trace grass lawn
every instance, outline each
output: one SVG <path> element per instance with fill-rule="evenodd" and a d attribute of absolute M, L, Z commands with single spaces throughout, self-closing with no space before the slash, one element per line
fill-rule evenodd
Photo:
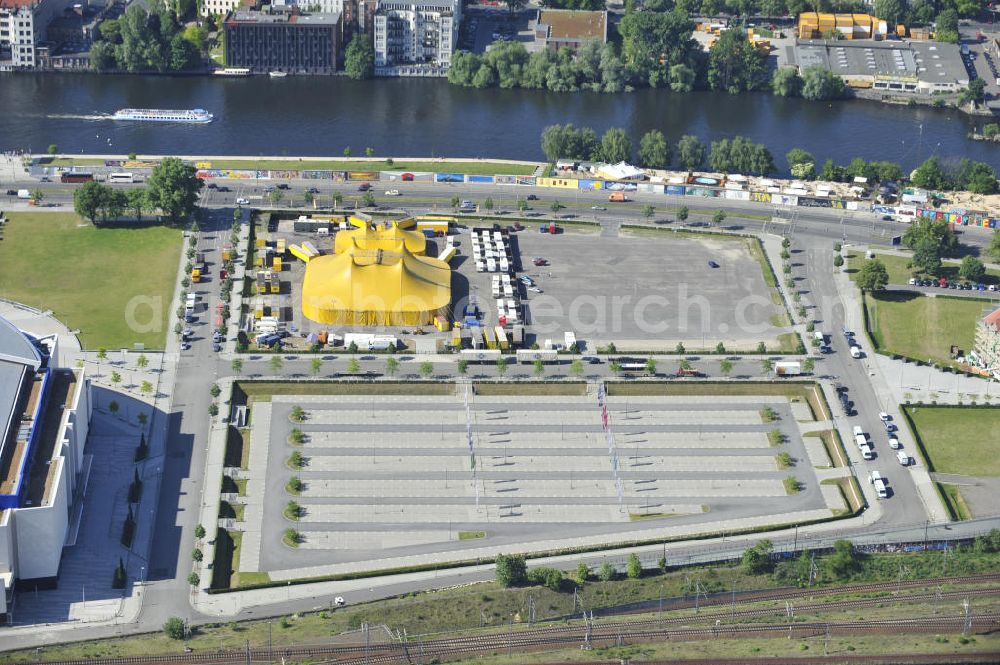
<path fill-rule="evenodd" d="M 642 382 L 636 383 L 620 381 L 607 383 L 608 396 L 692 395 L 713 396 L 747 396 L 776 395 L 788 397 L 792 402 L 805 401 L 809 405 L 814 417 L 819 414 L 821 419 L 827 420 L 830 416 L 825 400 L 818 391 L 816 384 L 806 383 L 756 383 L 752 382 L 724 383 L 708 381 L 700 382 Z"/>
<path fill-rule="evenodd" d="M 961 493 L 958 485 L 941 483 L 936 483 L 938 490 L 941 494 L 953 518 L 957 520 L 968 520 L 972 518 L 971 510 Z"/>
<path fill-rule="evenodd" d="M 378 382 L 361 382 L 357 383 L 345 382 L 268 382 L 240 381 L 234 385 L 234 403 L 243 404 L 249 401 L 270 401 L 272 395 L 390 395 L 427 394 L 442 395 L 455 394 L 455 384 L 426 382 L 404 383 Z"/>
<path fill-rule="evenodd" d="M 924 361 L 930 359 L 950 366 L 949 350 L 952 343 L 967 352 L 972 347 L 976 323 L 982 316 L 986 302 L 978 299 L 923 296 L 907 292 L 883 292 L 873 295 L 865 294 L 865 303 L 868 310 L 872 337 L 878 350 L 884 353 L 893 353 Z"/>
<path fill-rule="evenodd" d="M 905 410 L 916 430 L 929 464 L 934 471 L 974 476 L 1000 476 L 1000 439 L 997 435 L 1000 430 L 1000 408 L 951 408 L 920 406 L 907 406 Z"/>
<path fill-rule="evenodd" d="M 876 253 L 876 257 L 886 266 L 890 284 L 907 284 L 913 272 L 908 266 L 910 258 L 906 256 L 900 256 L 889 254 Z M 941 275 L 951 281 L 957 280 L 962 281 L 958 274 L 960 261 L 950 259 L 943 261 Z M 856 281 L 859 269 L 864 262 L 864 254 L 859 252 L 850 252 L 848 256 L 848 267 L 851 272 L 851 279 Z M 989 268 L 982 283 L 988 284 L 1000 284 L 1000 272 Z"/>
<path fill-rule="evenodd" d="M 390 166 L 383 160 L 352 160 L 297 159 L 280 160 L 231 158 L 229 159 L 209 160 L 212 168 L 228 169 L 304 170 L 379 171 L 386 170 L 460 173 L 478 175 L 532 175 L 537 167 L 537 163 L 502 163 L 485 160 L 481 161 L 458 161 L 454 162 L 434 161 L 396 161 Z M 51 166 L 76 166 L 103 165 L 105 160 L 99 159 L 75 158 L 58 158 L 52 160 Z"/>
<path fill-rule="evenodd" d="M 133 342 L 141 342 L 151 349 L 164 348 L 181 245 L 179 230 L 160 226 L 139 228 L 96 228 L 71 213 L 34 213 L 10 213 L 0 248 L 0 296 L 50 311 L 71 329 L 80 329 L 80 342 L 87 349 L 132 347 Z M 154 331 L 133 332 L 126 319 L 130 301 L 138 296 L 157 302 L 155 314 L 151 314 L 149 306 L 140 304 L 134 311 L 138 323 L 145 324 L 159 316 L 162 323 Z"/>
<path fill-rule="evenodd" d="M 586 383 L 518 383 L 474 383 L 474 393 L 479 395 L 586 395 Z"/>

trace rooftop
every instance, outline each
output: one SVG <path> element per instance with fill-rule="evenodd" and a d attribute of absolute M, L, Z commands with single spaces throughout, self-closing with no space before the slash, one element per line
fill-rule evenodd
<path fill-rule="evenodd" d="M 0 318 L 0 359 L 24 365 L 29 365 L 36 369 L 41 365 L 41 357 L 35 347 L 22 331 L 7 320 Z"/>
<path fill-rule="evenodd" d="M 232 23 L 281 24 L 310 25 L 336 25 L 340 19 L 340 13 L 322 13 L 318 12 L 305 14 L 291 13 L 270 13 L 245 9 L 236 10 L 227 22 Z"/>
<path fill-rule="evenodd" d="M 582 40 L 594 38 L 605 40 L 606 36 L 607 13 L 603 11 L 588 11 L 545 9 L 540 12 L 538 24 L 548 26 L 548 39 L 571 39 Z"/>
<path fill-rule="evenodd" d="M 957 45 L 934 42 L 914 41 L 910 42 L 894 41 L 848 40 L 831 41 L 821 40 L 800 41 L 794 50 L 796 63 L 800 68 L 819 65 L 842 77 L 885 75 L 904 77 L 915 77 L 923 81 L 943 83 L 949 81 L 967 82 L 968 76 Z"/>
<path fill-rule="evenodd" d="M 983 320 L 984 324 L 992 327 L 998 332 L 1000 332 L 1000 307 L 994 311 L 986 316 Z"/>
<path fill-rule="evenodd" d="M 17 8 L 34 5 L 38 0 L 0 0 L 0 8 L 12 9 Z"/>

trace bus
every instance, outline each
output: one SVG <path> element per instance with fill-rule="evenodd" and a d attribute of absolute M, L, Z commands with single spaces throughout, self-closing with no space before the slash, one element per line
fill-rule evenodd
<path fill-rule="evenodd" d="M 85 172 L 65 172 L 60 175 L 60 181 L 63 183 L 81 183 L 93 181 L 94 177 L 93 173 Z"/>
<path fill-rule="evenodd" d="M 109 174 L 107 181 L 110 183 L 127 183 L 131 184 L 135 181 L 132 173 L 128 172 L 122 172 L 118 173 L 113 173 Z"/>

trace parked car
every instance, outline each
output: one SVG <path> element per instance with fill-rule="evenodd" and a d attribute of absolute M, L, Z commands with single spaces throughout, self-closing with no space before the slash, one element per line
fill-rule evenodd
<path fill-rule="evenodd" d="M 708 263 L 709 267 L 714 269 L 720 267 L 718 263 L 717 262 L 713 260 L 709 260 Z"/>
<path fill-rule="evenodd" d="M 888 442 L 891 449 L 895 449 L 897 450 L 902 448 L 902 445 L 896 436 L 890 435 L 888 439 Z"/>
<path fill-rule="evenodd" d="M 540 200 L 535 194 L 529 194 L 526 196 L 526 200 L 531 201 L 535 201 Z"/>
<path fill-rule="evenodd" d="M 358 191 L 365 192 L 371 189 L 371 184 L 368 182 L 363 182 L 357 187 Z"/>
<path fill-rule="evenodd" d="M 236 199 L 236 204 L 239 205 L 249 205 L 249 200 L 241 197 Z"/>
<path fill-rule="evenodd" d="M 215 352 L 220 352 L 222 349 L 221 345 L 217 342 L 215 342 L 214 344 L 213 342 L 212 350 Z"/>
<path fill-rule="evenodd" d="M 400 194 L 399 190 L 395 189 L 390 189 L 392 190 L 386 190 L 385 192 L 385 196 L 400 196 Z"/>
<path fill-rule="evenodd" d="M 607 210 L 607 208 L 603 206 L 594 205 L 596 206 L 591 206 L 591 210 L 598 211 L 603 211 Z"/>

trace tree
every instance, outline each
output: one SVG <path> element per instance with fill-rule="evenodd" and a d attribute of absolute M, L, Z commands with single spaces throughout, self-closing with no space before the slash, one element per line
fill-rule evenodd
<path fill-rule="evenodd" d="M 121 382 L 122 376 L 118 371 L 112 371 L 111 376 L 111 381 L 117 388 L 117 384 Z"/>
<path fill-rule="evenodd" d="M 834 542 L 834 553 L 826 558 L 827 567 L 831 575 L 837 579 L 842 579 L 848 577 L 860 567 L 860 561 L 858 555 L 854 552 L 852 543 L 847 540 L 838 540 Z"/>
<path fill-rule="evenodd" d="M 233 372 L 238 375 L 241 374 L 243 367 L 243 361 L 239 358 L 235 358 L 232 360 L 231 367 Z"/>
<path fill-rule="evenodd" d="M 540 359 L 536 359 L 533 363 L 533 372 L 536 377 L 542 377 L 545 372 L 545 367 L 544 362 Z"/>
<path fill-rule="evenodd" d="M 614 163 L 631 160 L 632 148 L 631 140 L 623 128 L 610 128 L 603 135 L 601 141 L 601 153 L 602 157 L 605 162 Z"/>
<path fill-rule="evenodd" d="M 907 247 L 916 250 L 921 241 L 925 240 L 938 247 L 940 256 L 947 256 L 953 254 L 958 247 L 958 239 L 945 219 L 937 220 L 925 217 L 919 217 L 908 227 L 902 238 L 903 242 Z"/>
<path fill-rule="evenodd" d="M 961 263 L 959 271 L 960 276 L 964 279 L 975 282 L 981 282 L 986 273 L 985 267 L 982 261 L 972 256 L 965 256 Z"/>
<path fill-rule="evenodd" d="M 712 220 L 712 224 L 715 226 L 720 226 L 724 222 L 726 218 L 726 212 L 720 209 L 713 213 Z"/>
<path fill-rule="evenodd" d="M 49 155 L 54 156 L 58 153 L 58 146 L 55 144 L 50 144 L 48 147 L 47 152 Z"/>
<path fill-rule="evenodd" d="M 579 359 L 575 359 L 570 363 L 569 370 L 570 374 L 575 377 L 579 377 L 583 375 L 584 371 L 584 367 L 582 361 Z"/>
<path fill-rule="evenodd" d="M 141 220 L 143 212 L 148 208 L 148 194 L 146 190 L 141 188 L 127 190 L 125 193 L 126 204 L 129 209 L 134 215 L 137 222 Z"/>
<path fill-rule="evenodd" d="M 365 155 L 370 158 L 374 156 L 375 152 L 373 148 L 371 147 L 366 147 L 365 150 Z"/>
<path fill-rule="evenodd" d="M 492 197 L 486 197 L 483 203 L 483 207 L 488 211 L 492 211 L 495 205 L 494 201 L 493 201 Z"/>
<path fill-rule="evenodd" d="M 741 92 L 757 90 L 763 87 L 767 79 L 766 58 L 757 47 L 749 42 L 745 33 L 739 29 L 730 29 L 722 32 L 710 51 L 709 56 L 707 79 L 710 88 L 736 94 Z"/>
<path fill-rule="evenodd" d="M 332 195 L 332 203 L 335 208 L 340 206 L 343 200 L 343 196 L 341 192 L 335 190 Z"/>
<path fill-rule="evenodd" d="M 582 585 L 586 583 L 588 579 L 590 574 L 590 570 L 586 563 L 581 562 L 577 566 L 574 575 L 578 585 Z"/>
<path fill-rule="evenodd" d="M 166 636 L 175 640 L 180 640 L 184 639 L 186 631 L 186 625 L 183 619 L 175 616 L 167 619 L 163 626 L 163 631 Z"/>
<path fill-rule="evenodd" d="M 399 361 L 394 358 L 390 357 L 386 359 L 385 368 L 385 374 L 391 377 L 395 375 L 399 368 Z"/>
<path fill-rule="evenodd" d="M 934 35 L 936 41 L 950 43 L 956 43 L 959 37 L 958 28 L 958 12 L 954 9 L 947 9 L 938 14 L 935 22 L 936 26 Z"/>
<path fill-rule="evenodd" d="M 772 360 L 768 358 L 763 358 L 760 362 L 762 373 L 767 374 L 773 371 L 774 365 Z"/>
<path fill-rule="evenodd" d="M 115 400 L 111 400 L 108 405 L 108 409 L 110 413 L 115 414 L 119 409 L 119 403 Z"/>
<path fill-rule="evenodd" d="M 348 362 L 346 370 L 349 374 L 357 374 L 360 370 L 360 365 L 357 359 L 352 357 Z"/>
<path fill-rule="evenodd" d="M 655 210 L 654 206 L 650 205 L 645 205 L 642 210 L 643 217 L 647 219 L 651 219 L 655 214 Z"/>
<path fill-rule="evenodd" d="M 98 72 L 104 72 L 113 69 L 117 66 L 115 55 L 115 47 L 107 41 L 96 41 L 92 46 L 89 55 L 89 62 L 91 67 Z M 101 25 L 102 28 L 109 21 L 104 21 Z"/>
<path fill-rule="evenodd" d="M 498 554 L 495 560 L 496 576 L 496 581 L 503 587 L 507 588 L 525 584 L 527 581 L 527 571 L 525 557 L 517 554 L 513 555 Z"/>
<path fill-rule="evenodd" d="M 368 79 L 374 75 L 375 59 L 374 47 L 369 35 L 359 32 L 352 39 L 345 52 L 344 61 L 345 72 L 350 77 L 357 80 Z"/>
<path fill-rule="evenodd" d="M 697 80 L 697 74 L 694 68 L 686 64 L 678 63 L 670 67 L 668 75 L 668 80 L 670 89 L 675 92 L 689 92 L 693 91 Z"/>
<path fill-rule="evenodd" d="M 980 194 L 994 194 L 998 192 L 998 183 L 995 170 L 987 164 L 977 162 L 971 166 L 965 180 L 964 187 L 968 191 Z"/>
<path fill-rule="evenodd" d="M 364 194 L 362 198 L 362 205 L 365 207 L 375 207 L 376 203 L 374 194 L 371 190 L 367 190 Z"/>
<path fill-rule="evenodd" d="M 797 97 L 801 95 L 803 81 L 795 67 L 781 67 L 776 70 L 773 75 L 771 81 L 771 89 L 773 94 L 777 96 L 788 97 Z"/>
<path fill-rule="evenodd" d="M 680 64 L 689 66 L 697 62 L 699 47 L 692 38 L 694 25 L 685 12 L 627 12 L 619 23 L 618 31 L 622 38 L 621 56 L 625 67 L 634 79 L 646 82 L 652 87 L 663 87 L 672 83 L 670 74 L 673 67 Z"/>
<path fill-rule="evenodd" d="M 883 290 L 888 283 L 888 274 L 884 263 L 877 259 L 873 259 L 865 262 L 858 274 L 857 284 L 862 291 L 873 292 Z"/>
<path fill-rule="evenodd" d="M 200 583 L 200 577 L 197 573 L 193 572 L 186 578 L 190 586 L 197 587 Z"/>
<path fill-rule="evenodd" d="M 686 170 L 693 171 L 699 168 L 705 162 L 705 146 L 697 137 L 690 135 L 683 135 L 679 140 L 677 146 L 677 156 L 679 162 Z"/>
<path fill-rule="evenodd" d="M 841 268 L 844 264 L 844 260 L 842 255 L 838 253 L 834 255 L 833 263 L 836 268 Z"/>
<path fill-rule="evenodd" d="M 930 189 L 946 189 L 948 185 L 947 179 L 938 157 L 932 156 L 923 162 L 911 175 L 912 182 L 919 187 Z"/>
<path fill-rule="evenodd" d="M 769 571 L 772 565 L 770 559 L 773 549 L 773 545 L 770 540 L 766 539 L 760 541 L 755 545 L 746 549 L 741 558 L 741 564 L 745 572 L 750 575 L 758 575 Z"/>
<path fill-rule="evenodd" d="M 980 78 L 975 78 L 969 82 L 968 86 L 961 94 L 959 98 L 961 103 L 967 103 L 975 104 L 982 103 L 985 99 L 985 82 Z"/>
<path fill-rule="evenodd" d="M 682 223 L 688 219 L 689 215 L 689 210 L 687 206 L 681 206 L 677 211 L 676 215 L 676 219 Z"/>
<path fill-rule="evenodd" d="M 640 139 L 639 150 L 639 161 L 642 166 L 649 168 L 662 169 L 669 166 L 671 156 L 670 151 L 670 147 L 663 134 L 660 130 L 652 129 L 644 134 Z"/>
<path fill-rule="evenodd" d="M 466 374 L 468 366 L 468 361 L 465 359 L 459 359 L 457 363 L 457 369 L 459 374 L 464 375 Z"/>
<path fill-rule="evenodd" d="M 312 358 L 310 362 L 311 373 L 315 376 L 318 376 L 322 370 L 323 362 L 321 358 Z"/>
<path fill-rule="evenodd" d="M 503 0 L 507 6 L 510 14 L 514 14 L 517 10 L 518 11 L 522 8 L 527 4 L 527 0 Z"/>
<path fill-rule="evenodd" d="M 280 371 L 283 365 L 282 358 L 278 355 L 272 355 L 270 359 L 270 365 L 272 372 L 276 373 Z"/>
<path fill-rule="evenodd" d="M 626 570 L 626 574 L 629 579 L 638 579 L 642 577 L 643 570 L 641 562 L 635 553 L 631 553 L 627 559 Z"/>
<path fill-rule="evenodd" d="M 284 193 L 282 189 L 275 188 L 267 193 L 267 197 L 272 205 L 278 205 L 284 197 Z"/>
<path fill-rule="evenodd" d="M 996 261 L 1000 261 L 1000 229 L 995 229 L 991 237 L 990 243 L 986 250 L 987 254 Z"/>
<path fill-rule="evenodd" d="M 140 369 L 145 369 L 148 365 L 149 362 L 147 356 L 144 354 L 140 354 L 136 360 L 136 366 Z"/>
<path fill-rule="evenodd" d="M 508 366 L 506 359 L 502 357 L 497 359 L 496 364 L 496 368 L 498 376 L 503 377 L 505 376 Z"/>
<path fill-rule="evenodd" d="M 610 562 L 604 561 L 598 569 L 598 574 L 597 572 L 598 579 L 604 582 L 608 582 L 613 580 L 617 577 L 617 572 L 614 566 Z"/>
<path fill-rule="evenodd" d="M 841 78 L 821 65 L 813 65 L 804 70 L 802 76 L 802 83 L 801 96 L 805 99 L 813 101 L 821 101 L 841 98 L 845 95 L 846 85 Z"/>
<path fill-rule="evenodd" d="M 419 366 L 419 372 L 422 377 L 426 379 L 431 377 L 434 370 L 433 363 L 426 361 L 422 361 Z"/>
<path fill-rule="evenodd" d="M 720 373 L 727 377 L 730 374 L 733 368 L 733 363 L 727 359 L 721 359 L 719 365 L 720 363 Z"/>
<path fill-rule="evenodd" d="M 807 373 L 812 373 L 815 367 L 815 362 L 813 358 L 806 358 L 803 362 L 803 371 Z"/>
<path fill-rule="evenodd" d="M 196 170 L 194 166 L 186 165 L 177 158 L 166 157 L 154 168 L 147 181 L 150 205 L 160 209 L 172 223 L 177 223 L 189 217 L 194 211 L 200 191 L 203 185 L 202 180 L 196 177 Z"/>
<path fill-rule="evenodd" d="M 886 21 L 888 24 L 893 25 L 902 21 L 906 10 L 904 3 L 899 0 L 874 0 L 873 7 L 875 16 Z"/>
<path fill-rule="evenodd" d="M 140 392 L 144 394 L 148 394 L 153 391 L 153 385 L 150 381 L 146 380 L 140 384 Z"/>
<path fill-rule="evenodd" d="M 306 206 L 312 205 L 315 199 L 315 197 L 313 193 L 309 191 L 306 191 L 303 196 L 303 199 Z"/>
<path fill-rule="evenodd" d="M 109 188 L 95 181 L 90 181 L 85 183 L 74 191 L 73 197 L 74 201 L 74 209 L 77 214 L 91 222 L 95 222 L 102 211 L 105 207 Z"/>

